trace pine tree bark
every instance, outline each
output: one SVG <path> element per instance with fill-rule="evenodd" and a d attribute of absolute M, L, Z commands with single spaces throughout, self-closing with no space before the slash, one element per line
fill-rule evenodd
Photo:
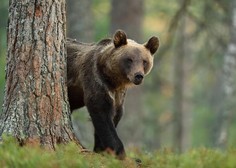
<path fill-rule="evenodd" d="M 68 102 L 66 84 L 66 60 L 65 37 L 65 0 L 51 1 L 41 0 L 43 1 L 33 0 L 11 0 L 9 4 L 9 11 L 8 34 L 7 38 L 8 45 L 5 94 L 3 108 L 3 114 L 0 121 L 0 136 L 4 133 L 14 136 L 22 145 L 30 143 L 41 145 L 54 150 L 55 144 L 73 141 L 79 144 L 73 133 Z"/>

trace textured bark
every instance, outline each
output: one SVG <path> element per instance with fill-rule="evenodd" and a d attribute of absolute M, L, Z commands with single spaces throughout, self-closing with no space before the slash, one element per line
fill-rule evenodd
<path fill-rule="evenodd" d="M 6 73 L 6 77 L 5 96 L 3 108 L 3 113 L 0 124 L 0 134 L 5 133 L 12 135 L 18 139 L 21 144 L 29 143 L 40 144 L 45 147 L 54 149 L 55 144 L 60 143 L 66 143 L 72 140 L 78 142 L 73 134 L 67 97 L 66 80 L 66 61 L 65 38 L 65 0 L 56 1 L 20 0 L 10 0 L 9 13 L 8 34 L 7 38 L 8 42 L 8 51 Z"/>
<path fill-rule="evenodd" d="M 92 0 L 69 0 L 67 3 L 67 15 L 68 17 L 67 24 L 68 32 L 67 30 L 68 36 L 69 37 L 75 39 L 76 39 L 79 41 L 86 42 L 90 42 L 93 40 L 94 34 L 93 24 L 92 5 Z"/>

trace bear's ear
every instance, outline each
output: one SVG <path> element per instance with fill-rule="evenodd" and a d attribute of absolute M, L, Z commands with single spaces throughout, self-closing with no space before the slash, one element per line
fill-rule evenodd
<path fill-rule="evenodd" d="M 120 46 L 128 44 L 127 43 L 127 37 L 124 31 L 120 30 L 117 30 L 113 37 L 113 42 L 116 48 L 120 47 Z"/>
<path fill-rule="evenodd" d="M 157 37 L 153 36 L 154 37 L 151 37 L 147 43 L 146 42 L 145 46 L 149 51 L 150 49 L 150 51 L 152 55 L 156 52 L 159 47 L 159 39 Z"/>

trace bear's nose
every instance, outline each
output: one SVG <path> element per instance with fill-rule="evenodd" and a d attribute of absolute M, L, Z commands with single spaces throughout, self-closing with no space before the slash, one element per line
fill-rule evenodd
<path fill-rule="evenodd" d="M 135 77 L 136 80 L 142 80 L 143 79 L 143 75 L 141 74 L 136 74 Z"/>
<path fill-rule="evenodd" d="M 141 84 L 142 81 L 144 77 L 144 75 L 140 73 L 136 73 L 135 76 L 134 84 L 138 85 Z"/>

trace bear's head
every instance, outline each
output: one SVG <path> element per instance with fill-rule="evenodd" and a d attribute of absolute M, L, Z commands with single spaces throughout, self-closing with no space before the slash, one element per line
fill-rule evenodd
<path fill-rule="evenodd" d="M 122 79 L 128 84 L 133 84 L 137 85 L 141 84 L 145 76 L 146 75 L 150 72 L 153 66 L 153 61 L 154 55 L 157 50 L 159 46 L 159 40 L 158 38 L 154 36 L 149 39 L 145 44 L 139 44 L 132 40 L 128 39 L 127 38 L 126 33 L 121 30 L 117 30 L 113 37 L 113 41 L 114 47 L 112 51 L 111 58 L 112 59 L 111 64 L 113 71 L 120 72 L 118 76 L 122 75 Z"/>
<path fill-rule="evenodd" d="M 151 70 L 153 65 L 153 61 L 154 55 L 157 50 L 159 46 L 159 39 L 155 36 L 150 38 L 147 42 L 143 44 L 139 44 L 132 40 L 128 39 L 125 33 L 121 30 L 117 30 L 114 35 L 112 40 L 108 39 L 105 39 L 99 42 L 99 47 L 102 47 L 100 51 L 97 64 L 98 68 L 103 74 L 103 79 L 111 86 L 116 88 L 134 84 L 137 85 L 141 84 L 144 78 Z"/>

